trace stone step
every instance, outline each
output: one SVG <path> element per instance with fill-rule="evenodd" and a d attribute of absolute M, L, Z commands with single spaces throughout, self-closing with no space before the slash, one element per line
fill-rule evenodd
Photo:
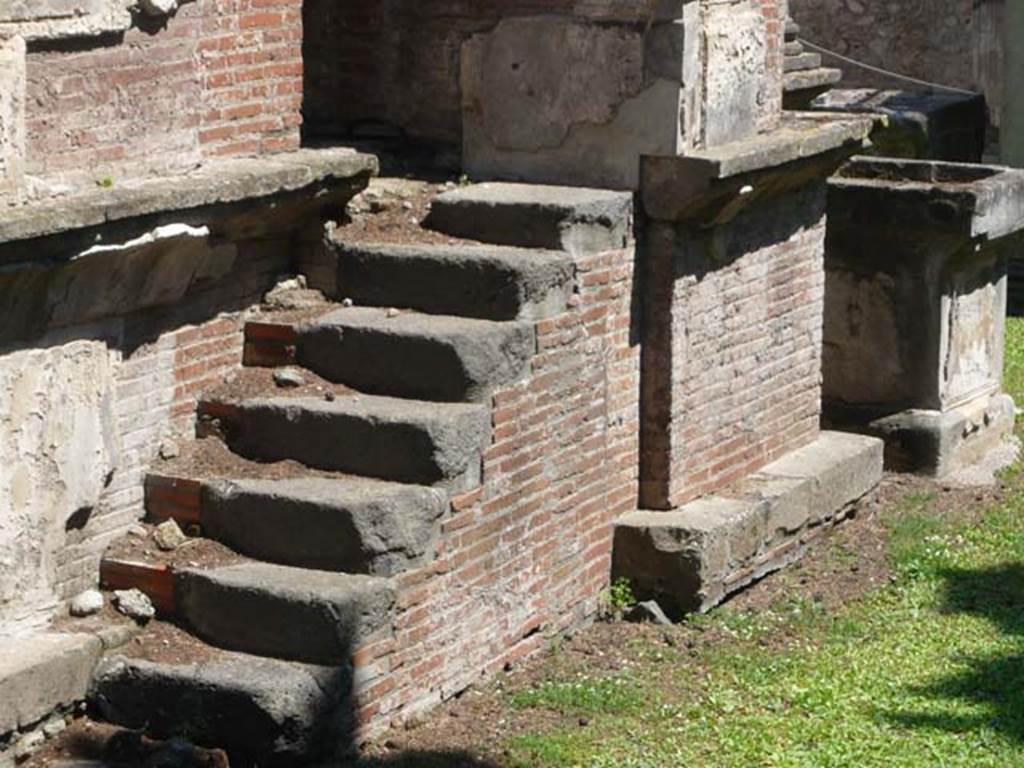
<path fill-rule="evenodd" d="M 612 578 L 627 578 L 639 599 L 655 599 L 673 615 L 706 611 L 757 579 L 792 562 L 802 554 L 808 542 L 832 523 L 844 518 L 851 505 L 877 485 L 882 475 L 882 442 L 874 438 L 838 432 L 824 432 L 814 443 L 791 452 L 748 478 L 731 491 L 704 497 L 671 511 L 637 511 L 624 516 L 615 523 Z"/>
<path fill-rule="evenodd" d="M 520 379 L 529 372 L 531 360 L 536 351 L 536 336 L 533 324 L 524 322 L 502 322 L 409 312 L 396 313 L 385 309 L 353 307 L 338 310 L 296 329 L 296 362 L 329 380 L 372 394 L 448 402 L 486 400 L 493 389 Z"/>
<path fill-rule="evenodd" d="M 392 582 L 383 578 L 311 570 L 254 562 L 209 569 L 185 569 L 174 573 L 178 616 L 203 640 L 220 648 L 293 661 L 330 665 L 348 664 L 358 643 L 388 625 L 395 596 Z"/>
<path fill-rule="evenodd" d="M 573 290 L 575 265 L 564 252 L 481 245 L 435 245 L 353 244 L 336 242 L 311 258 L 317 262 L 302 265 L 312 285 L 337 300 L 349 299 L 358 305 L 385 307 L 404 307 L 423 312 L 494 320 L 539 319 L 565 312 Z"/>
<path fill-rule="evenodd" d="M 219 429 L 233 451 L 259 461 L 295 460 L 310 467 L 406 483 L 441 486 L 454 493 L 468 491 L 480 484 L 480 456 L 490 441 L 491 420 L 488 407 L 479 404 L 437 403 L 367 395 L 350 395 L 331 400 L 307 397 L 255 398 L 238 403 L 204 402 L 199 405 L 200 429 Z"/>
<path fill-rule="evenodd" d="M 329 571 L 390 576 L 423 563 L 433 553 L 438 521 L 448 507 L 447 496 L 438 489 L 359 478 L 308 477 L 273 480 L 239 479 L 216 479 L 197 482 L 153 475 L 146 479 L 146 507 L 151 520 L 173 519 L 199 525 L 204 536 L 221 542 L 245 556 L 278 564 Z"/>
<path fill-rule="evenodd" d="M 424 226 L 454 236 L 503 245 L 560 250 L 576 253 L 599 252 L 624 248 L 632 233 L 632 193 L 599 189 L 493 182 L 468 186 L 441 194 L 433 202 Z"/>
<path fill-rule="evenodd" d="M 800 26 L 791 18 L 786 20 L 784 31 L 784 38 L 786 42 L 789 42 L 795 40 L 799 37 L 801 30 Z"/>
<path fill-rule="evenodd" d="M 822 58 L 820 54 L 807 52 L 794 56 L 786 56 L 784 59 L 784 72 L 792 72 L 810 70 L 820 68 L 822 64 Z"/>
<path fill-rule="evenodd" d="M 814 68 L 815 69 L 793 71 L 785 73 L 783 77 L 784 91 L 790 93 L 798 91 L 805 91 L 826 89 L 838 83 L 842 78 L 842 70 L 824 67 Z"/>
<path fill-rule="evenodd" d="M 798 56 L 804 52 L 804 45 L 797 40 L 784 43 L 784 56 L 788 57 L 791 56 Z"/>
<path fill-rule="evenodd" d="M 351 738 L 352 727 L 344 705 L 352 688 L 352 674 L 347 667 L 318 667 L 232 653 L 213 651 L 212 658 L 195 663 L 169 664 L 117 656 L 105 658 L 98 667 L 91 686 L 90 701 L 100 716 L 111 723 L 146 732 L 156 738 L 182 737 L 203 746 L 225 749 L 233 764 L 275 767 L 303 765 L 333 753 L 335 745 Z"/>

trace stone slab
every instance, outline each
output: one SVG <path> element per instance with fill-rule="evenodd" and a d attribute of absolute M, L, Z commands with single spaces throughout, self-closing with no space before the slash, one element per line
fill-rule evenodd
<path fill-rule="evenodd" d="M 0 656 L 0 735 L 35 724 L 59 707 L 66 707 L 85 699 L 93 670 L 103 650 L 102 640 L 91 634 L 69 634 L 45 633 L 2 639 L 4 651 Z"/>
<path fill-rule="evenodd" d="M 375 156 L 342 149 L 306 149 L 259 158 L 235 158 L 210 161 L 194 172 L 180 176 L 132 181 L 110 188 L 97 188 L 63 197 L 33 202 L 6 210 L 0 222 L 0 244 L 33 239 L 122 222 L 138 222 L 134 228 L 111 229 L 124 241 L 147 233 L 164 222 L 199 226 L 238 212 L 232 205 L 243 203 L 250 207 L 259 207 L 261 200 L 271 201 L 282 194 L 312 192 L 319 186 L 345 185 L 353 178 L 362 177 L 365 181 L 379 170 Z M 108 241 L 93 238 L 90 242 L 93 247 Z M 25 260 L 41 255 L 26 253 Z M 258 222 L 249 225 L 258 229 Z"/>
<path fill-rule="evenodd" d="M 834 89 L 815 98 L 809 106 L 811 110 L 835 113 L 867 113 L 884 115 L 887 119 L 885 124 L 879 124 L 872 135 L 872 154 L 888 157 L 959 162 L 980 162 L 984 153 L 988 116 L 983 94 L 930 93 L 919 91 L 860 89 Z"/>
<path fill-rule="evenodd" d="M 201 521 L 204 535 L 224 543 L 244 555 L 280 564 L 330 571 L 389 576 L 419 564 L 432 552 L 438 520 L 447 509 L 447 495 L 437 489 L 369 480 L 362 478 L 296 478 L 280 480 L 221 480 L 206 482 L 203 487 Z"/>
<path fill-rule="evenodd" d="M 568 251 L 572 253 L 597 252 L 624 248 L 632 237 L 632 197 L 630 193 L 599 189 L 530 184 L 487 182 L 440 194 L 433 202 L 424 225 L 454 236 L 502 245 Z"/>
<path fill-rule="evenodd" d="M 529 372 L 531 361 L 536 352 L 536 334 L 532 323 L 509 321 L 504 322 L 409 312 L 398 313 L 378 308 L 349 307 L 335 311 L 297 328 L 296 341 L 297 362 L 328 380 L 345 384 L 366 393 L 447 402 L 487 400 L 494 389 L 521 379 Z"/>
<path fill-rule="evenodd" d="M 335 665 L 349 663 L 359 642 L 387 623 L 395 598 L 394 586 L 386 579 L 361 575 L 343 574 L 262 563 L 246 563 L 207 570 L 187 569 L 175 574 L 179 616 L 203 639 L 221 648 L 309 663 Z"/>
<path fill-rule="evenodd" d="M 882 442 L 871 437 L 826 432 L 808 446 L 795 450 L 727 492 L 705 497 L 668 512 L 638 511 L 622 516 L 615 524 L 613 556 L 613 578 L 627 578 L 639 599 L 655 599 L 673 615 L 709 610 L 737 590 L 799 557 L 810 538 L 825 524 L 839 519 L 847 507 L 876 486 L 882 475 Z"/>
<path fill-rule="evenodd" d="M 775 195 L 827 175 L 844 160 L 861 149 L 873 126 L 872 118 L 835 118 L 805 113 L 788 113 L 778 129 L 758 136 L 679 156 L 648 156 L 643 158 L 641 196 L 645 212 L 653 218 L 666 221 L 685 221 L 693 219 L 721 216 L 723 211 L 734 217 L 737 211 L 768 195 Z"/>
<path fill-rule="evenodd" d="M 347 667 L 315 667 L 238 654 L 218 653 L 209 661 L 182 665 L 161 664 L 117 656 L 105 659 L 97 670 L 89 698 L 104 720 L 133 729 L 143 729 L 156 738 L 184 737 L 203 746 L 226 749 L 233 763 L 273 766 L 299 766 L 330 753 L 332 744 L 351 734 L 351 724 L 345 722 L 344 705 L 351 693 L 351 673 Z"/>
<path fill-rule="evenodd" d="M 494 320 L 539 319 L 563 313 L 566 309 L 574 286 L 574 265 L 570 256 L 560 251 L 473 245 L 443 246 L 346 243 L 332 240 L 327 247 L 307 256 L 300 266 L 312 285 L 334 299 L 350 299 L 357 305 L 410 308 L 418 311 Z"/>

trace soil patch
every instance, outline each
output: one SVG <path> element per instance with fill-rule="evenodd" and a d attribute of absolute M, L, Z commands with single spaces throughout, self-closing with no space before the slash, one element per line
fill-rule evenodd
<path fill-rule="evenodd" d="M 175 568 L 214 568 L 249 561 L 221 543 L 209 539 L 197 538 L 190 538 L 174 550 L 168 551 L 160 550 L 153 538 L 154 525 L 141 523 L 130 532 L 111 543 L 104 554 L 105 558 L 171 566 Z"/>

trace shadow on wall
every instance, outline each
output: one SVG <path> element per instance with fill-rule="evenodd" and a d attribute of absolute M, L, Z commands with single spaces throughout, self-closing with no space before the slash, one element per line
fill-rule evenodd
<path fill-rule="evenodd" d="M 906 726 L 958 733 L 993 731 L 1015 741 L 1024 742 L 1024 651 L 1017 653 L 999 654 L 958 660 L 970 667 L 967 671 L 947 677 L 929 685 L 914 689 L 912 693 L 949 703 L 949 710 L 943 714 L 897 713 L 890 716 L 893 721 Z M 945 581 L 943 610 L 950 613 L 964 613 L 986 618 L 1007 635 L 1020 638 L 1024 647 L 1024 564 L 1016 563 L 975 570 L 948 570 L 940 574 Z M 964 704 L 985 707 L 983 714 L 964 714 L 955 710 Z"/>

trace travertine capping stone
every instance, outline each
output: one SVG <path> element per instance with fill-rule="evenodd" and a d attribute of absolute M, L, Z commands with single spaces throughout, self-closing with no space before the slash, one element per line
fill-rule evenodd
<path fill-rule="evenodd" d="M 130 10 L 137 0 L 8 0 L 0 6 L 0 36 L 14 34 L 29 39 L 56 39 L 98 35 L 126 30 L 131 26 L 132 18 Z"/>
<path fill-rule="evenodd" d="M 0 205 L 19 202 L 23 191 L 23 162 L 25 142 L 25 124 L 24 111 L 26 87 L 25 70 L 25 41 L 20 37 L 4 38 L 0 30 Z"/>

